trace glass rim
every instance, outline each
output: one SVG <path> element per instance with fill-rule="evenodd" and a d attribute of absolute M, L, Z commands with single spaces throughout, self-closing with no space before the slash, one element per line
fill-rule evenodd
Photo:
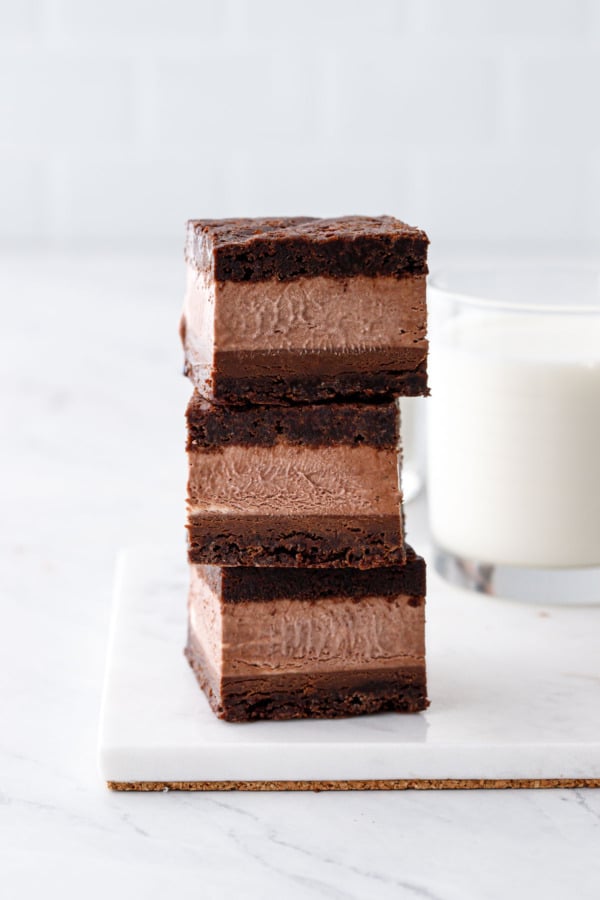
<path fill-rule="evenodd" d="M 463 304 L 484 310 L 523 313 L 565 315 L 600 315 L 600 261 L 575 261 L 571 260 L 543 261 L 518 261 L 499 261 L 450 263 L 435 270 L 428 278 L 427 287 L 436 294 L 450 298 Z M 462 288 L 453 288 L 449 282 L 452 274 L 461 272 L 482 273 L 520 271 L 531 274 L 537 270 L 547 275 L 553 273 L 564 272 L 597 274 L 598 280 L 598 303 L 580 303 L 571 305 L 550 303 L 541 303 L 496 299 L 492 297 L 486 297 L 484 292 L 466 291 Z"/>

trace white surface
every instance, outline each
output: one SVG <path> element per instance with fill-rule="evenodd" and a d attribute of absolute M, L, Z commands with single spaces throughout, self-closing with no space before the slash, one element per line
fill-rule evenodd
<path fill-rule="evenodd" d="M 349 794 L 124 795 L 108 793 L 98 772 L 96 750 L 101 688 L 104 675 L 115 556 L 119 547 L 132 542 L 174 542 L 182 521 L 185 477 L 183 408 L 190 390 L 178 373 L 181 359 L 175 336 L 185 280 L 180 252 L 168 259 L 30 256 L 0 260 L 0 291 L 4 315 L 0 338 L 0 399 L 4 426 L 2 446 L 0 689 L 0 879 L 3 900 L 141 898 L 153 900 L 198 894 L 212 898 L 335 898 L 339 900 L 393 900 L 424 897 L 433 900 L 565 900 L 596 900 L 600 892 L 600 790 Z M 419 526 L 420 508 L 408 510 L 409 534 Z M 469 685 L 469 660 L 461 660 L 460 678 Z"/>
<path fill-rule="evenodd" d="M 571 608 L 546 610 L 483 597 L 447 587 L 434 574 L 429 575 L 427 645 L 430 709 L 421 715 L 385 714 L 333 721 L 262 722 L 239 725 L 221 722 L 213 715 L 181 652 L 185 641 L 187 574 L 181 547 L 168 553 L 158 548 L 125 552 L 120 559 L 100 747 L 101 771 L 106 781 L 161 781 L 395 779 L 477 779 L 600 778 L 600 659 L 598 653 L 600 609 Z"/>
<path fill-rule="evenodd" d="M 11 239 L 126 243 L 133 248 L 143 239 L 179 253 L 181 224 L 190 215 L 338 214 L 342 211 L 393 212 L 426 228 L 433 240 L 478 240 L 600 240 L 600 117 L 594 114 L 600 77 L 600 5 L 592 0 L 376 0 L 305 0 L 297 4 L 270 0 L 104 0 L 4 0 L 0 5 L 0 196 L 3 200 L 0 233 Z M 250 99 L 244 87 L 250 77 L 260 87 Z"/>
<path fill-rule="evenodd" d="M 443 311 L 453 303 L 451 296 L 429 289 L 433 319 L 437 311 L 441 325 L 432 333 L 430 366 L 432 395 L 428 410 L 428 473 L 432 531 L 440 546 L 463 557 L 488 563 L 548 567 L 600 566 L 600 306 L 590 315 L 501 313 L 461 307 L 461 314 L 441 326 Z"/>

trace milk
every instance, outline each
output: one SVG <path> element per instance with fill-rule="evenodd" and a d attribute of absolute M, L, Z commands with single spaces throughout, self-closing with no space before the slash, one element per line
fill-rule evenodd
<path fill-rule="evenodd" d="M 428 482 L 432 533 L 439 546 L 461 557 L 502 565 L 553 567 L 600 566 L 600 315 L 483 312 L 476 309 L 447 322 L 433 334 L 430 369 L 432 396 L 428 403 Z"/>
<path fill-rule="evenodd" d="M 405 504 L 411 502 L 419 493 L 423 485 L 424 465 L 424 411 L 422 398 L 402 397 L 400 401 L 402 462 L 400 472 L 403 500 Z"/>

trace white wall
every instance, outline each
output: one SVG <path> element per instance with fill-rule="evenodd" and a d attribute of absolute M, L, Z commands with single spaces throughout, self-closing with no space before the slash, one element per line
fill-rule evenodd
<path fill-rule="evenodd" d="M 180 245 L 184 220 L 190 216 L 295 213 L 390 212 L 427 228 L 435 241 L 568 241 L 600 246 L 600 2 L 581 0 L 221 0 L 0 0 L 0 240 L 62 244 Z"/>

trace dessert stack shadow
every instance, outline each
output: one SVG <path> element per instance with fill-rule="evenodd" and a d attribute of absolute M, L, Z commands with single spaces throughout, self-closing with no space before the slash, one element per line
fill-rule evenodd
<path fill-rule="evenodd" d="M 195 388 L 187 409 L 188 495 L 188 553 L 191 575 L 186 656 L 216 715 L 230 721 L 344 716 L 381 711 L 418 711 L 427 707 L 424 635 L 425 563 L 405 544 L 401 497 L 399 396 L 428 393 L 425 289 L 427 238 L 424 232 L 389 217 L 348 217 L 337 219 L 272 219 L 194 220 L 189 223 L 186 250 L 188 283 L 181 326 L 186 372 Z"/>

